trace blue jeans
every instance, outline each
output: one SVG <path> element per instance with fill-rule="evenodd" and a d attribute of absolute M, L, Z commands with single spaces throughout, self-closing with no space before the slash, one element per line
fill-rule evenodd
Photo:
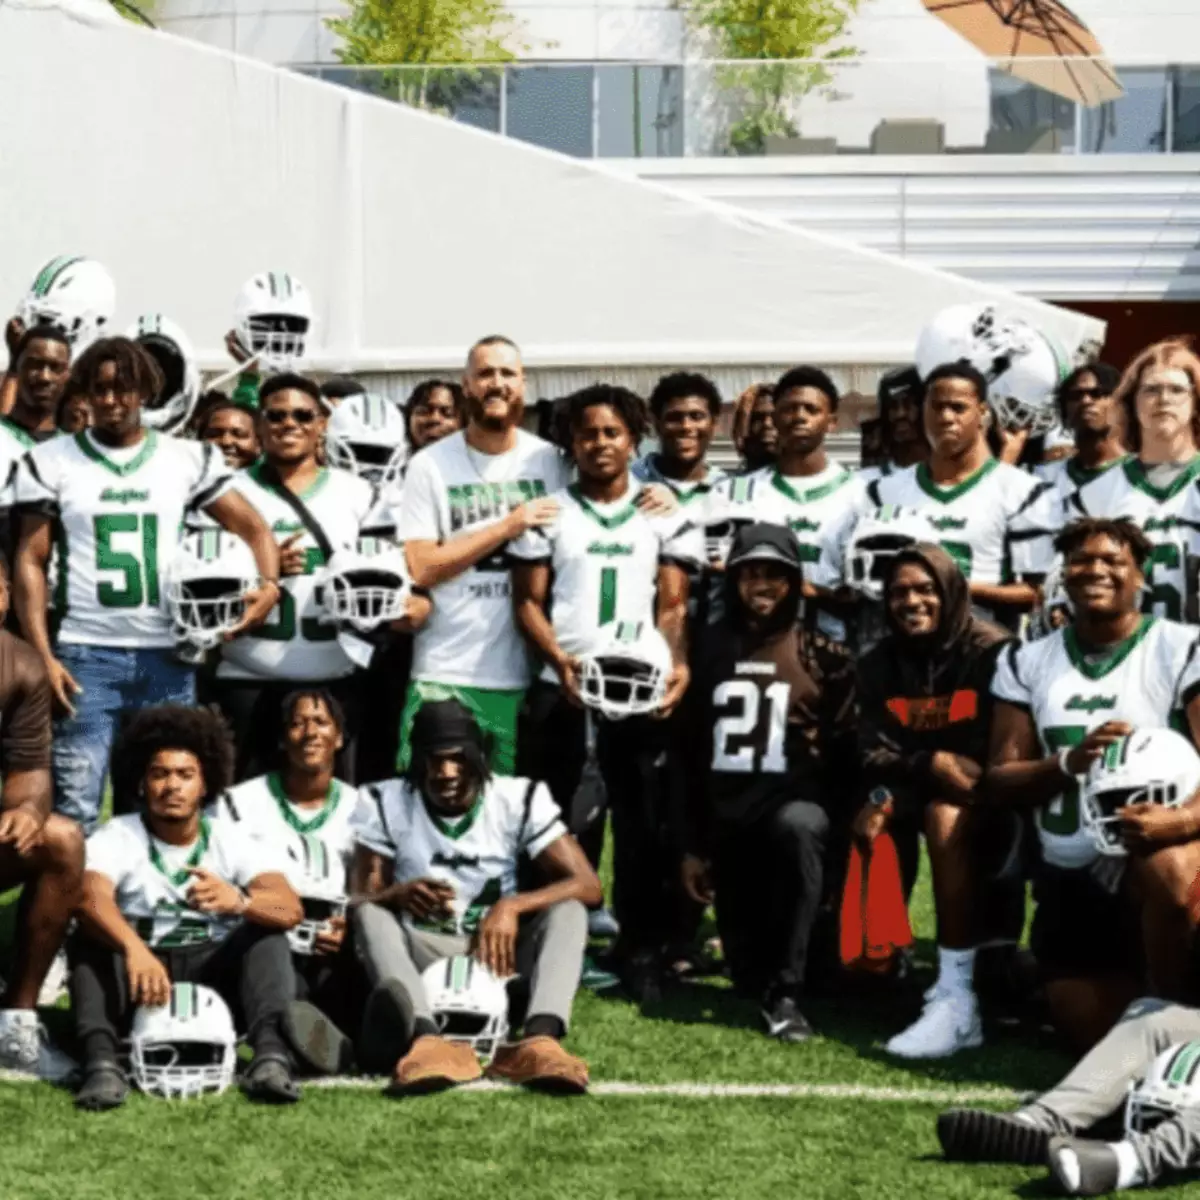
<path fill-rule="evenodd" d="M 117 648 L 62 643 L 57 649 L 57 657 L 83 690 L 74 697 L 75 715 L 62 717 L 55 721 L 52 760 L 55 811 L 79 822 L 87 835 L 98 825 L 111 746 L 123 715 L 149 705 L 171 702 L 191 705 L 195 703 L 194 669 L 176 660 L 171 650 Z"/>

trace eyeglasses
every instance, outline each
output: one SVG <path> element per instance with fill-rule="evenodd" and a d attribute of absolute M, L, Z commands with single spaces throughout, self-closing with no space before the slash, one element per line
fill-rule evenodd
<path fill-rule="evenodd" d="M 1090 398 L 1101 398 L 1109 394 L 1106 390 L 1097 386 L 1098 387 L 1087 387 L 1073 388 L 1069 393 L 1069 398 L 1079 400 Z"/>
<path fill-rule="evenodd" d="M 272 425 L 279 425 L 290 419 L 294 420 L 298 425 L 305 426 L 309 425 L 316 421 L 318 414 L 310 409 L 277 409 L 264 410 L 263 415 L 265 420 Z"/>

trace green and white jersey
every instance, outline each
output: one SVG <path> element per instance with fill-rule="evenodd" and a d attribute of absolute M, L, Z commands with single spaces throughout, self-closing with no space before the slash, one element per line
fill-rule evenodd
<path fill-rule="evenodd" d="M 305 552 L 305 574 L 281 576 L 281 598 L 264 624 L 223 645 L 217 672 L 219 679 L 284 679 L 314 681 L 340 678 L 351 674 L 356 667 L 338 643 L 336 626 L 322 622 L 315 577 L 325 563 L 321 549 L 278 490 L 265 481 L 257 464 L 236 475 L 235 487 L 263 517 L 278 543 L 300 533 L 295 545 Z M 301 499 L 334 548 L 355 545 L 375 501 L 372 487 L 350 471 L 325 467 Z"/>
<path fill-rule="evenodd" d="M 1033 467 L 1034 476 L 1052 487 L 1060 504 L 1066 504 L 1075 492 L 1105 475 L 1114 468 L 1119 466 L 1125 461 L 1124 457 L 1115 459 L 1098 468 L 1090 469 L 1081 466 L 1074 457 L 1038 464 Z"/>
<path fill-rule="evenodd" d="M 530 530 L 509 545 L 509 554 L 518 561 L 550 563 L 553 572 L 550 618 L 559 645 L 567 654 L 578 655 L 596 650 L 606 633 L 611 633 L 619 623 L 655 625 L 658 569 L 662 562 L 674 563 L 688 570 L 700 570 L 705 560 L 703 536 L 682 508 L 664 516 L 645 516 L 634 503 L 641 485 L 633 484 L 619 500 L 602 504 L 586 499 L 575 485 L 553 495 L 560 505 L 558 517 L 548 526 Z M 553 682 L 558 678 L 547 665 L 541 677 Z"/>
<path fill-rule="evenodd" d="M 363 786 L 353 824 L 357 843 L 393 861 L 393 880 L 398 883 L 424 878 L 445 882 L 455 890 L 451 917 L 425 924 L 404 913 L 403 921 L 415 927 L 439 933 L 473 933 L 489 908 L 499 899 L 517 893 L 517 868 L 522 854 L 533 860 L 568 831 L 546 784 L 522 778 L 493 776 L 471 810 L 456 820 L 447 820 L 431 809 L 417 791 L 404 778 Z"/>
<path fill-rule="evenodd" d="M 1009 645 L 1000 656 L 991 686 L 993 697 L 1029 711 L 1046 757 L 1081 742 L 1089 731 L 1108 721 L 1123 721 L 1136 728 L 1165 728 L 1192 697 L 1200 680 L 1196 628 L 1144 615 L 1136 634 L 1096 655 L 1085 654 L 1071 626 L 1031 643 Z M 1087 867 L 1098 855 L 1094 843 L 1081 826 L 1077 785 L 1070 783 L 1054 801 L 1037 812 L 1037 828 L 1046 863 L 1068 869 Z"/>
<path fill-rule="evenodd" d="M 649 453 L 634 461 L 629 468 L 633 477 L 643 483 L 661 484 L 669 490 L 682 508 L 702 505 L 714 489 L 730 476 L 722 468 L 707 465 L 703 479 L 692 481 L 684 481 L 668 477 L 660 470 L 658 453 Z"/>
<path fill-rule="evenodd" d="M 351 824 L 360 797 L 355 787 L 334 779 L 322 807 L 306 808 L 293 804 L 285 794 L 279 773 L 272 772 L 234 786 L 216 802 L 217 819 L 234 824 L 239 830 L 267 846 L 282 863 L 282 868 L 293 889 L 302 897 L 340 899 L 346 895 L 348 871 L 356 839 Z"/>
<path fill-rule="evenodd" d="M 54 599 L 60 618 L 59 642 L 129 648 L 167 648 L 175 643 L 166 606 L 164 574 L 189 509 L 204 509 L 228 489 L 233 475 L 216 448 L 149 430 L 136 446 L 116 449 L 100 445 L 88 431 L 50 439 L 28 452 L 18 466 L 13 485 L 15 508 L 57 518 L 57 587 Z"/>
<path fill-rule="evenodd" d="M 211 813 L 202 817 L 200 837 L 191 845 L 175 846 L 153 837 L 139 814 L 116 816 L 87 838 L 85 870 L 104 876 L 114 884 L 117 906 L 147 945 L 159 949 L 223 940 L 242 920 L 201 913 L 187 904 L 192 878 L 187 869 L 200 866 L 243 890 L 258 876 L 284 871 L 280 855 L 236 826 L 213 818 Z"/>
<path fill-rule="evenodd" d="M 1185 509 L 1195 509 L 1195 501 L 1188 502 L 1200 476 L 1200 456 L 1193 460 L 1168 486 L 1160 487 L 1151 482 L 1144 464 L 1132 455 L 1115 468 L 1087 484 L 1071 495 L 1063 510 L 1063 525 L 1082 516 L 1128 519 L 1141 529 L 1154 546 L 1152 558 L 1147 567 L 1143 607 L 1145 611 L 1173 620 L 1182 620 L 1187 610 L 1188 589 L 1186 560 L 1190 534 L 1185 518 Z"/>
<path fill-rule="evenodd" d="M 969 582 L 998 585 L 1028 574 L 1044 574 L 1049 567 L 1047 528 L 1054 518 L 1050 487 L 1019 468 L 989 458 L 976 472 L 955 486 L 937 485 L 924 463 L 889 474 L 868 486 L 867 493 L 872 507 L 894 504 L 925 511 L 940 534 L 940 545 L 953 557 Z M 975 608 L 984 616 L 992 615 L 979 606 Z"/>
<path fill-rule="evenodd" d="M 25 429 L 6 417 L 0 417 L 0 510 L 10 508 L 13 502 L 13 476 L 18 463 L 27 452 L 39 444 Z"/>
<path fill-rule="evenodd" d="M 457 535 L 490 526 L 527 501 L 561 490 L 570 480 L 570 465 L 553 445 L 519 429 L 514 449 L 495 456 L 470 449 L 461 430 L 416 453 L 408 466 L 396 531 L 397 540 L 446 542 Z M 508 560 L 504 548 L 431 590 L 433 609 L 429 620 L 415 636 L 412 679 L 486 689 L 521 689 L 529 683 L 530 665 L 527 651 L 514 623 Z"/>

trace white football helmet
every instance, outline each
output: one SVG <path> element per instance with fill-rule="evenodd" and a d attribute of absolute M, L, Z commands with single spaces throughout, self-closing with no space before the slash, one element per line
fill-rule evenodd
<path fill-rule="evenodd" d="M 59 256 L 47 263 L 39 272 L 19 306 L 18 315 L 27 329 L 39 324 L 49 324 L 62 329 L 71 342 L 73 357 L 77 355 L 104 332 L 104 327 L 112 320 L 116 302 L 115 284 L 107 269 L 94 260 L 79 256 Z"/>
<path fill-rule="evenodd" d="M 1027 428 L 1034 434 L 1046 432 L 1058 421 L 1053 393 L 1070 368 L 1065 354 L 1053 340 L 1020 317 L 1002 312 L 994 304 L 968 305 L 953 306 L 938 313 L 921 332 L 914 357 L 923 380 L 939 365 L 966 361 L 979 370 L 988 381 L 990 402 L 1000 424 L 1010 429 Z"/>
<path fill-rule="evenodd" d="M 1178 1116 L 1183 1110 L 1200 1105 L 1200 1040 L 1172 1045 L 1153 1060 L 1144 1078 L 1129 1091 L 1125 1111 L 1126 1136 L 1136 1133 L 1146 1133 L 1162 1122 Z"/>
<path fill-rule="evenodd" d="M 1065 588 L 1065 568 L 1061 556 L 1056 556 L 1053 564 L 1043 580 L 1040 603 L 1031 615 L 1028 632 L 1028 640 L 1035 640 L 1049 635 L 1065 624 L 1070 624 L 1074 617 L 1074 606 Z"/>
<path fill-rule="evenodd" d="M 490 1060 L 507 1036 L 509 999 L 506 985 L 472 956 L 460 955 L 435 961 L 422 974 L 422 983 L 440 1035 L 450 1041 L 459 1041 L 470 1045 L 483 1062 Z"/>
<path fill-rule="evenodd" d="M 190 418 L 200 392 L 200 378 L 192 346 L 184 331 L 174 322 L 159 314 L 144 314 L 126 332 L 127 337 L 137 342 L 154 357 L 164 375 L 164 386 L 159 396 L 143 406 L 142 419 L 144 425 L 169 433 L 180 431 Z"/>
<path fill-rule="evenodd" d="M 219 645 L 225 635 L 233 630 L 245 615 L 245 593 L 258 587 L 260 579 L 256 562 L 248 544 L 239 537 L 217 527 L 185 534 L 166 573 L 166 589 L 168 608 L 177 637 L 203 649 Z"/>
<path fill-rule="evenodd" d="M 345 890 L 345 871 L 342 863 L 331 855 L 327 844 L 317 836 L 303 835 L 288 847 L 288 855 L 297 866 L 290 874 L 302 903 L 304 914 L 302 921 L 286 933 L 293 953 L 311 956 L 316 935 L 329 929 L 330 918 L 344 917 L 347 905 Z"/>
<path fill-rule="evenodd" d="M 885 505 L 859 517 L 847 542 L 844 557 L 844 583 L 865 598 L 876 603 L 882 602 L 884 579 L 891 562 L 899 552 L 919 542 L 938 543 L 938 533 L 925 512 L 896 505 Z"/>
<path fill-rule="evenodd" d="M 264 272 L 254 276 L 242 286 L 235 301 L 234 330 L 240 345 L 265 374 L 297 370 L 305 357 L 308 337 L 313 325 L 314 315 L 311 297 L 303 283 L 287 272 Z"/>
<path fill-rule="evenodd" d="M 752 518 L 727 518 L 705 526 L 703 531 L 704 535 L 707 561 L 711 564 L 724 564 L 728 557 L 738 530 L 743 526 L 753 523 Z"/>
<path fill-rule="evenodd" d="M 1141 729 L 1107 746 L 1103 755 L 1092 763 L 1081 789 L 1081 822 L 1101 854 L 1126 856 L 1116 811 L 1124 806 L 1147 804 L 1175 807 L 1184 803 L 1200 788 L 1200 757 L 1188 739 L 1174 730 L 1163 728 Z"/>
<path fill-rule="evenodd" d="M 180 983 L 172 985 L 170 1001 L 165 1006 L 140 1006 L 134 1014 L 130 1042 L 130 1064 L 134 1082 L 145 1093 L 169 1099 L 192 1098 L 207 1092 L 221 1094 L 233 1084 L 236 1062 L 236 1034 L 230 1010 L 218 993 L 208 986 Z"/>
<path fill-rule="evenodd" d="M 319 597 L 326 618 L 336 624 L 345 624 L 365 634 L 383 624 L 402 619 L 413 587 L 403 550 L 395 544 L 374 538 L 360 538 L 357 547 L 336 549 L 319 580 Z"/>
<path fill-rule="evenodd" d="M 346 397 L 329 412 L 325 441 L 327 459 L 330 465 L 350 470 L 378 488 L 387 485 L 401 478 L 408 453 L 405 418 L 402 410 L 385 397 L 372 393 L 358 393 Z"/>
<path fill-rule="evenodd" d="M 580 656 L 580 692 L 584 704 L 611 720 L 652 713 L 662 705 L 672 664 L 670 649 L 659 631 L 647 623 L 618 622 L 599 631 L 604 640 L 594 651 Z"/>

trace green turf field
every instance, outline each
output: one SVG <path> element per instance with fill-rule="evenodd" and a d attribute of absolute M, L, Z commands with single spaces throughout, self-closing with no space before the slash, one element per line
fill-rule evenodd
<path fill-rule="evenodd" d="M 598 1093 L 580 1099 L 558 1100 L 502 1090 L 393 1101 L 368 1088 L 310 1089 L 292 1110 L 255 1109 L 238 1095 L 174 1104 L 136 1096 L 118 1114 L 77 1115 L 68 1095 L 40 1085 L 0 1084 L 0 1123 L 6 1142 L 0 1165 L 0 1200 L 94 1200 L 146 1196 L 200 1200 L 469 1200 L 511 1196 L 529 1200 L 734 1197 L 802 1200 L 892 1197 L 924 1200 L 1049 1195 L 1042 1172 L 1020 1168 L 950 1166 L 939 1160 L 933 1118 L 956 1097 L 1041 1088 L 1056 1078 L 1068 1063 L 1046 1036 L 989 1027 L 986 1047 L 935 1067 L 915 1069 L 887 1062 L 877 1044 L 915 1016 L 932 957 L 927 939 L 919 947 L 924 970 L 902 993 L 813 1002 L 805 1008 L 821 1036 L 805 1046 L 778 1046 L 760 1035 L 756 1011 L 715 980 L 686 985 L 643 1014 L 623 1000 L 581 995 L 570 1046 L 589 1060 Z M 646 1086 L 674 1084 L 809 1085 L 809 1094 L 780 1096 L 644 1094 L 602 1088 L 621 1083 Z M 914 910 L 919 936 L 933 931 L 928 892 L 922 888 Z M 1200 1197 L 1200 1183 L 1156 1194 Z"/>

